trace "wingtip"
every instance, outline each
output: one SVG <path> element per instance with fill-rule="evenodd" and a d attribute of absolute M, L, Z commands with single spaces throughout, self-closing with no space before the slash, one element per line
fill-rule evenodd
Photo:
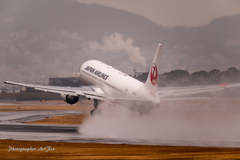
<path fill-rule="evenodd" d="M 4 81 L 4 84 L 10 84 L 10 81 Z"/>

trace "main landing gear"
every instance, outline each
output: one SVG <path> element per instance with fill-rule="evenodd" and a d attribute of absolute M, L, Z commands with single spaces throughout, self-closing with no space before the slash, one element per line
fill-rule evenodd
<path fill-rule="evenodd" d="M 94 108 L 95 109 L 91 110 L 90 115 L 92 116 L 97 112 L 99 112 L 99 109 L 98 111 L 97 107 L 100 103 L 101 101 L 96 99 L 92 100 L 94 101 Z"/>

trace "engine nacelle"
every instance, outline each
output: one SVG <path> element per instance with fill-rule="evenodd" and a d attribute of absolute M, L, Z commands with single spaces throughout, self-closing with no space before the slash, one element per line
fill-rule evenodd
<path fill-rule="evenodd" d="M 61 94 L 61 96 L 65 102 L 70 104 L 74 104 L 78 102 L 79 98 L 78 96 L 73 96 L 65 94 Z"/>

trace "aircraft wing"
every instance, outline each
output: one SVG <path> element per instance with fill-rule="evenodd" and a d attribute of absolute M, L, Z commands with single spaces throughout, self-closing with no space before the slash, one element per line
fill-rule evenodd
<path fill-rule="evenodd" d="M 63 94 L 65 94 L 73 96 L 84 96 L 87 98 L 103 100 L 107 98 L 106 94 L 99 88 L 95 87 L 96 86 L 88 87 L 87 86 L 81 87 L 67 87 L 53 86 L 41 85 L 37 85 L 21 83 L 14 82 L 8 81 L 3 82 L 6 84 L 21 86 L 29 87 L 34 88 L 34 89 L 43 91 L 48 92 Z"/>
<path fill-rule="evenodd" d="M 147 101 L 149 100 L 136 99 L 120 97 L 110 97 L 103 92 L 100 87 L 92 86 L 86 87 L 88 86 L 80 87 L 63 87 L 57 86 L 37 85 L 13 82 L 9 81 L 7 81 L 3 82 L 6 84 L 21 86 L 29 87 L 34 88 L 34 89 L 43 91 L 48 92 L 63 94 L 74 96 L 84 96 L 87 98 L 102 100 L 111 100 L 120 101 L 118 100 L 127 101 Z M 179 96 L 183 96 L 195 94 L 200 93 L 210 92 L 222 90 L 228 88 L 236 87 L 240 87 L 240 83 L 235 83 L 237 84 L 227 84 L 215 85 L 203 87 L 191 88 L 192 87 L 181 89 L 175 89 L 161 90 L 157 91 L 157 94 L 161 101 L 171 101 L 190 100 L 203 99 L 207 99 L 207 97 L 176 97 Z"/>
<path fill-rule="evenodd" d="M 240 87 L 240 83 L 236 83 L 234 84 L 226 84 L 216 85 L 201 87 L 191 88 L 177 89 L 161 90 L 157 91 L 157 95 L 161 98 L 161 100 L 167 99 L 165 100 L 170 101 L 169 97 L 183 96 L 195 94 L 200 93 L 212 92 L 221 90 L 234 87 Z M 202 99 L 201 97 L 198 99 Z M 182 100 L 184 99 L 179 98 Z M 198 97 L 194 98 L 197 99 L 197 98 Z M 186 100 L 188 99 L 187 97 Z M 169 100 L 167 100 L 168 98 Z"/>
<path fill-rule="evenodd" d="M 76 87 L 66 87 L 56 86 L 38 85 L 30 84 L 13 82 L 9 81 L 6 81 L 3 83 L 12 85 L 23 86 L 28 87 L 47 92 L 57 93 L 62 94 L 73 96 L 84 96 L 87 98 L 95 99 L 100 100 L 109 100 L 117 102 L 119 101 L 130 102 L 135 102 L 139 101 L 144 102 L 151 102 L 148 100 L 138 99 L 134 98 L 120 97 L 110 97 L 100 88 L 96 86 L 92 86 Z"/>
<path fill-rule="evenodd" d="M 134 99 L 130 98 L 118 97 L 110 97 L 103 92 L 102 89 L 96 86 L 92 86 L 76 87 L 66 87 L 56 86 L 38 85 L 30 84 L 13 82 L 9 81 L 6 81 L 3 83 L 7 84 L 21 86 L 29 87 L 34 88 L 34 89 L 43 91 L 48 92 L 63 94 L 73 96 L 84 96 L 87 98 L 95 99 L 100 100 L 105 100 L 120 101 L 118 100 L 127 101 L 148 101 L 146 100 Z"/>

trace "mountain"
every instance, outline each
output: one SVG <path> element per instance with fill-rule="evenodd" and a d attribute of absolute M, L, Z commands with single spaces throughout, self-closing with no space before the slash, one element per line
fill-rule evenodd
<path fill-rule="evenodd" d="M 219 40 L 218 44 L 223 38 L 236 39 L 240 37 L 239 27 L 240 21 L 240 15 L 222 17 L 215 19 L 209 24 L 205 26 L 195 27 L 190 27 L 178 26 L 171 28 L 159 25 L 142 16 L 122 10 L 116 9 L 95 4 L 84 4 L 73 1 L 61 0 L 56 1 L 54 0 L 34 0 L 36 1 L 28 0 L 1 0 L 1 11 L 6 15 L 11 15 L 12 19 L 13 19 L 11 27 L 7 29 L 10 32 L 18 32 L 27 31 L 30 36 L 37 36 L 46 31 L 51 29 L 66 30 L 79 33 L 80 35 L 84 35 L 88 40 L 92 40 L 101 41 L 106 34 L 119 33 L 133 38 L 137 46 L 150 45 L 160 42 L 168 46 L 189 44 L 190 43 L 198 43 L 202 42 L 207 43 L 214 43 L 213 40 Z"/>

